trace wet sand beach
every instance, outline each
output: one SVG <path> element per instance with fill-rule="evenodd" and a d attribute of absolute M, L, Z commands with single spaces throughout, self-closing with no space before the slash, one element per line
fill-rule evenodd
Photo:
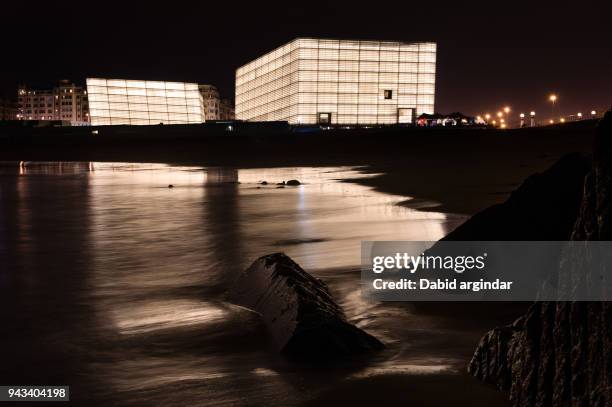
<path fill-rule="evenodd" d="M 0 283 L 0 315 L 7 325 L 1 339 L 0 383 L 70 384 L 76 405 L 325 405 L 340 402 L 356 405 L 388 404 L 506 406 L 505 395 L 466 375 L 465 367 L 481 335 L 492 327 L 513 321 L 529 304 L 368 303 L 359 292 L 359 253 L 361 240 L 438 240 L 481 208 L 502 201 L 526 176 L 545 169 L 566 152 L 590 150 L 593 129 L 589 126 L 572 131 L 439 133 L 399 140 L 397 135 L 370 135 L 348 147 L 345 139 L 331 141 L 328 149 L 309 140 L 297 146 L 252 141 L 250 150 L 225 141 L 209 146 L 201 143 L 163 148 L 165 141 L 142 150 L 128 143 L 125 148 L 113 143 L 94 150 L 79 143 L 46 150 L 35 143 L 30 149 L 14 145 L 0 152 L 0 259 L 3 265 Z M 260 255 L 283 250 L 308 271 L 325 281 L 351 321 L 379 338 L 388 348 L 366 360 L 322 366 L 293 365 L 271 351 L 264 327 L 256 316 L 227 302 L 224 295 L 238 274 Z M 276 182 L 299 178 L 302 186 L 277 188 Z"/>

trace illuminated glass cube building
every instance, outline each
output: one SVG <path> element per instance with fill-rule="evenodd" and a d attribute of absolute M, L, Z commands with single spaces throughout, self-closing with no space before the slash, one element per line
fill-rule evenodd
<path fill-rule="evenodd" d="M 436 64 L 436 44 L 431 42 L 411 43 L 384 41 L 368 41 L 298 38 L 237 69 L 236 74 L 236 118 L 240 120 L 257 121 L 287 121 L 292 124 L 339 124 L 356 125 L 412 123 L 418 115 L 425 113 L 432 114 L 434 110 Z"/>
<path fill-rule="evenodd" d="M 144 125 L 201 123 L 205 121 L 203 100 L 196 83 L 169 82 L 113 79 L 87 78 L 86 82 L 89 102 L 89 110 L 91 125 Z"/>

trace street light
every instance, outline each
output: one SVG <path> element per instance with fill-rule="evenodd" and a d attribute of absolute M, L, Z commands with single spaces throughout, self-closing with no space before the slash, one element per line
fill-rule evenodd
<path fill-rule="evenodd" d="M 577 117 L 580 119 L 578 120 L 582 119 L 582 115 L 583 116 L 581 112 L 578 112 L 577 115 Z"/>
<path fill-rule="evenodd" d="M 596 110 L 592 110 L 591 113 L 592 118 L 595 118 L 597 113 Z"/>
<path fill-rule="evenodd" d="M 563 123 L 565 122 L 565 118 L 560 118 L 560 122 Z"/>
<path fill-rule="evenodd" d="M 497 111 L 497 115 L 500 119 L 503 115 L 503 114 L 500 110 L 498 113 Z"/>
<path fill-rule="evenodd" d="M 509 106 L 505 106 L 507 107 L 503 107 L 505 108 L 503 109 L 506 114 L 508 114 L 511 110 Z"/>
<path fill-rule="evenodd" d="M 522 129 L 525 125 L 525 115 L 524 113 L 520 113 L 519 118 L 520 116 L 520 126 Z"/>
<path fill-rule="evenodd" d="M 491 115 L 487 113 L 486 115 L 485 113 L 485 117 L 487 121 L 491 118 Z"/>
<path fill-rule="evenodd" d="M 549 100 L 552 104 L 551 111 L 551 115 L 554 116 L 555 110 L 555 104 L 558 98 L 556 94 L 552 94 L 550 95 L 549 96 Z"/>
<path fill-rule="evenodd" d="M 533 127 L 535 126 L 535 119 L 536 113 L 535 111 L 531 111 L 530 114 L 530 126 Z"/>

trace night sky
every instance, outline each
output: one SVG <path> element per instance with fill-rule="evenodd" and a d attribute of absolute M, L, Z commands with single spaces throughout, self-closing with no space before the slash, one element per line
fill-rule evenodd
<path fill-rule="evenodd" d="M 237 67 L 298 36 L 414 41 L 431 40 L 438 42 L 438 64 L 436 110 L 443 113 L 462 111 L 469 114 L 492 113 L 505 105 L 511 105 L 514 112 L 535 110 L 544 115 L 551 115 L 547 95 L 552 92 L 559 94 L 558 111 L 567 114 L 610 106 L 612 102 L 612 16 L 610 2 L 536 2 L 461 2 L 415 1 L 325 2 L 203 1 L 195 3 L 179 1 L 162 2 L 66 1 L 57 2 L 24 2 L 24 6 L 4 4 L 0 5 L 2 45 L 0 92 L 13 95 L 18 83 L 50 87 L 57 79 L 66 78 L 82 83 L 87 76 L 186 81 L 216 84 L 223 95 L 233 98 L 234 74 Z"/>

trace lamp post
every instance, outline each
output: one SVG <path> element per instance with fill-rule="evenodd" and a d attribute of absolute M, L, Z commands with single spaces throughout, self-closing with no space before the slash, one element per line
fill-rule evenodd
<path fill-rule="evenodd" d="M 595 118 L 597 114 L 596 110 L 592 110 L 591 113 L 591 118 L 595 119 L 593 118 Z"/>
<path fill-rule="evenodd" d="M 549 96 L 549 100 L 552 104 L 551 111 L 551 116 L 554 117 L 555 115 L 555 105 L 558 98 L 556 94 L 552 94 Z"/>
<path fill-rule="evenodd" d="M 531 111 L 530 114 L 530 127 L 534 127 L 535 125 L 535 119 L 536 113 L 535 111 Z"/>
<path fill-rule="evenodd" d="M 578 119 L 576 120 L 582 120 L 583 114 L 580 112 L 577 113 L 577 117 Z"/>
<path fill-rule="evenodd" d="M 520 113 L 520 128 L 523 128 L 525 125 L 525 115 L 524 113 Z"/>
<path fill-rule="evenodd" d="M 508 119 L 508 124 L 510 124 L 510 118 L 509 113 L 511 112 L 511 108 L 509 106 L 505 106 L 503 109 L 503 111 L 505 114 L 505 115 Z"/>

